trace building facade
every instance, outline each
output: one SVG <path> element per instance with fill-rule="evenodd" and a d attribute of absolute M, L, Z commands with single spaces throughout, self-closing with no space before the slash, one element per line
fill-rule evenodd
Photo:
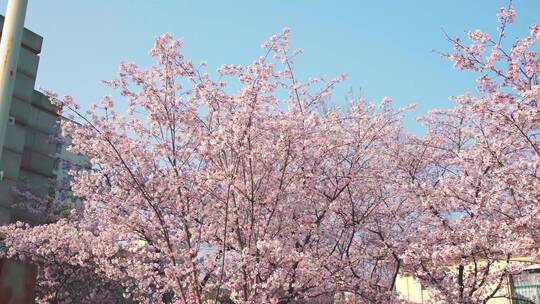
<path fill-rule="evenodd" d="M 534 265 L 525 269 L 521 272 L 513 275 L 509 275 L 505 278 L 504 283 L 499 290 L 496 296 L 488 301 L 487 304 L 540 304 L 540 265 Z M 420 304 L 431 303 L 429 290 L 424 288 L 416 279 L 412 277 L 398 276 L 396 283 L 396 289 L 402 298 L 411 302 Z"/>
<path fill-rule="evenodd" d="M 57 114 L 57 110 L 45 95 L 34 89 L 39 62 L 43 38 L 28 29 L 24 30 L 15 81 L 15 88 L 13 93 L 9 119 L 0 167 L 3 172 L 0 183 L 0 225 L 18 221 L 22 221 L 34 224 L 40 220 L 33 214 L 22 209 L 13 207 L 16 197 L 13 188 L 22 185 L 28 188 L 33 195 L 40 197 L 56 196 L 51 191 L 51 184 L 58 180 L 65 180 L 66 176 L 65 164 L 69 161 L 81 165 L 85 164 L 86 159 L 82 156 L 69 153 L 65 147 L 51 141 L 51 137 L 57 132 L 57 124 L 59 119 L 64 119 Z M 0 24 L 3 25 L 4 17 L 0 15 Z"/>
<path fill-rule="evenodd" d="M 16 189 L 22 189 L 31 193 L 33 197 L 39 198 L 47 202 L 52 201 L 59 195 L 52 186 L 60 182 L 66 183 L 68 178 L 67 171 L 72 165 L 79 166 L 87 166 L 87 161 L 85 157 L 68 152 L 65 145 L 59 144 L 52 139 L 57 136 L 59 120 L 64 118 L 58 115 L 58 111 L 45 95 L 34 89 L 40 56 L 43 38 L 28 29 L 24 29 L 15 79 L 15 85 L 10 107 L 9 120 L 4 144 L 0 164 L 0 226 L 18 221 L 22 221 L 32 225 L 41 223 L 42 219 L 39 215 L 24 208 L 17 206 L 18 195 Z M 33 287 L 36 279 L 37 269 L 31 265 L 12 260 L 0 259 L 0 303 L 33 303 Z M 3 28 L 4 17 L 0 15 L 0 28 Z"/>

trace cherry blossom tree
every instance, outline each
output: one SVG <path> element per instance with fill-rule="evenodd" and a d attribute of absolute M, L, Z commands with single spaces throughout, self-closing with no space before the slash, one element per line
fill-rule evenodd
<path fill-rule="evenodd" d="M 62 121 L 63 134 L 72 140 L 71 152 L 85 154 L 93 165 L 90 170 L 72 171 L 71 191 L 84 200 L 84 211 L 73 211 L 69 217 L 52 224 L 32 228 L 15 226 L 3 227 L 6 256 L 33 261 L 45 269 L 40 286 L 51 291 L 42 293 L 41 301 L 48 302 L 59 294 L 70 301 L 96 301 L 92 296 L 114 296 L 99 291 L 122 289 L 124 298 L 143 303 L 167 302 L 182 303 L 327 303 L 340 295 L 354 301 L 374 303 L 399 301 L 393 289 L 400 264 L 398 255 L 388 250 L 388 242 L 399 235 L 398 227 L 391 222 L 392 212 L 402 212 L 390 177 L 398 164 L 392 154 L 380 152 L 405 139 L 401 121 L 403 109 L 395 110 L 387 98 L 379 106 L 351 96 L 347 110 L 325 106 L 333 89 L 345 76 L 329 80 L 314 77 L 303 83 L 294 73 L 294 58 L 300 52 L 290 52 L 288 43 L 289 31 L 285 30 L 263 44 L 264 54 L 248 66 L 222 65 L 215 80 L 204 70 L 205 62 L 197 66 L 180 53 L 180 43 L 167 34 L 158 37 L 150 54 L 157 62 L 151 69 L 143 69 L 133 64 L 121 64 L 118 79 L 106 83 L 124 98 L 125 113 L 119 113 L 110 95 L 84 113 L 69 96 L 61 97 L 49 92 L 49 96 L 72 120 Z M 96 278 L 86 298 L 78 298 L 72 286 L 63 289 L 65 282 L 83 282 L 92 276 Z"/>
<path fill-rule="evenodd" d="M 409 160 L 411 194 L 417 197 L 413 209 L 418 213 L 417 224 L 403 256 L 405 272 L 419 279 L 430 292 L 433 302 L 456 303 L 485 303 L 490 299 L 506 296 L 503 291 L 509 274 L 518 272 L 530 264 L 519 262 L 520 258 L 534 256 L 538 245 L 538 224 L 540 189 L 540 110 L 539 106 L 540 88 L 537 76 L 540 71 L 539 56 L 534 45 L 540 37 L 540 30 L 535 23 L 529 29 L 529 35 L 516 41 L 507 51 L 503 46 L 508 26 L 514 22 L 515 12 L 511 4 L 498 12 L 499 23 L 498 32 L 495 38 L 479 30 L 469 32 L 470 45 L 458 38 L 449 37 L 455 52 L 441 54 L 453 62 L 457 69 L 476 72 L 479 76 L 477 81 L 480 97 L 467 94 L 454 98 L 455 108 L 436 112 L 422 119 L 428 129 L 428 135 L 418 140 Z"/>

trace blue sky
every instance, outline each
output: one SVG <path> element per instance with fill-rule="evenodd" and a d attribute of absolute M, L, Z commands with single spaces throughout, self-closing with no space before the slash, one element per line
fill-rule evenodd
<path fill-rule="evenodd" d="M 492 0 L 414 1 L 365 1 L 271 0 L 264 1 L 128 0 L 94 0 L 90 1 L 56 0 L 30 0 L 26 20 L 26 27 L 43 36 L 44 40 L 36 87 L 54 90 L 61 94 L 72 94 L 84 107 L 108 92 L 99 81 L 115 78 L 119 62 L 125 61 L 147 66 L 152 63 L 147 54 L 157 35 L 168 31 L 184 41 L 186 56 L 197 62 L 206 59 L 213 70 L 223 63 L 246 64 L 261 54 L 260 45 L 267 37 L 285 27 L 292 28 L 291 45 L 304 49 L 304 55 L 297 60 L 297 74 L 301 77 L 324 75 L 331 77 L 344 72 L 349 77 L 334 97 L 335 103 L 343 102 L 343 94 L 348 88 L 361 89 L 363 96 L 378 102 L 384 95 L 393 98 L 398 107 L 416 102 L 417 108 L 407 120 L 407 127 L 415 133 L 421 130 L 412 117 L 424 114 L 431 109 L 451 106 L 448 96 L 475 91 L 473 75 L 454 70 L 451 64 L 437 55 L 432 50 L 451 50 L 440 28 L 453 35 L 465 35 L 465 30 L 484 29 L 493 34 L 496 28 L 496 13 L 499 8 L 507 5 L 507 1 Z M 531 22 L 540 22 L 540 0 L 514 0 L 518 19 L 509 34 L 509 39 L 523 35 Z M 0 7 L 2 15 L 5 11 L 6 1 L 2 1 Z"/>

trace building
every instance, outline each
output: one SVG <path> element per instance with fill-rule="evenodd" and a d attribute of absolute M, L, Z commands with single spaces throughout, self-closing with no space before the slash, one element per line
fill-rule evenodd
<path fill-rule="evenodd" d="M 540 265 L 533 265 L 528 267 L 518 274 L 510 275 L 506 277 L 503 284 L 494 298 L 489 300 L 486 304 L 540 304 Z M 420 304 L 429 303 L 430 295 L 429 290 L 424 288 L 415 278 L 411 277 L 398 276 L 396 283 L 396 289 L 402 298 L 411 302 Z M 524 258 L 524 261 L 529 260 Z"/>
<path fill-rule="evenodd" d="M 0 225 L 21 220 L 33 224 L 38 222 L 37 218 L 32 214 L 21 209 L 13 208 L 15 198 L 13 190 L 14 186 L 21 185 L 27 186 L 34 195 L 38 197 L 55 196 L 51 192 L 51 184 L 56 180 L 65 178 L 66 173 L 61 163 L 68 160 L 82 165 L 86 160 L 83 156 L 70 154 L 65 148 L 51 141 L 51 136 L 56 133 L 58 120 L 62 118 L 57 113 L 57 109 L 52 105 L 47 97 L 34 89 L 43 38 L 28 29 L 24 29 L 16 76 L 16 81 L 10 111 L 10 117 L 3 149 L 3 155 L 0 165 L 3 175 L 0 184 Z M 4 23 L 4 17 L 0 15 L 0 25 Z"/>
<path fill-rule="evenodd" d="M 56 158 L 53 165 L 53 173 L 55 176 L 55 180 L 57 187 L 56 189 L 62 189 L 55 193 L 55 198 L 60 201 L 76 206 L 81 207 L 83 201 L 79 198 L 74 196 L 70 190 L 70 179 L 69 170 L 78 170 L 90 168 L 90 163 L 87 157 L 77 154 L 71 152 L 67 149 L 71 143 L 70 138 L 64 138 L 62 143 L 56 143 Z M 63 120 L 69 118 L 61 117 L 59 118 Z"/>
<path fill-rule="evenodd" d="M 59 196 L 52 185 L 61 182 L 65 183 L 68 178 L 67 171 L 72 165 L 79 166 L 87 166 L 88 161 L 84 156 L 71 153 L 67 151 L 65 146 L 54 141 L 52 136 L 57 134 L 59 120 L 64 118 L 58 115 L 57 109 L 44 94 L 34 89 L 43 38 L 31 31 L 25 28 L 23 32 L 21 45 L 15 79 L 14 91 L 12 97 L 6 134 L 0 164 L 0 225 L 21 221 L 31 224 L 39 224 L 42 218 L 27 209 L 15 207 L 18 197 L 15 188 L 28 190 L 35 197 L 47 202 Z M 33 303 L 33 288 L 36 279 L 37 268 L 31 265 L 11 260 L 0 259 L 0 303 Z M 4 17 L 0 15 L 0 29 L 4 24 Z"/>

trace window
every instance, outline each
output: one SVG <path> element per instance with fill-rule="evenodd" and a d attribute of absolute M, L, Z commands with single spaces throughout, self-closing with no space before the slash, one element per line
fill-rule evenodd
<path fill-rule="evenodd" d="M 53 164 L 53 168 L 54 170 L 58 170 L 60 166 L 61 160 L 59 159 L 55 159 Z"/>
<path fill-rule="evenodd" d="M 520 273 L 515 275 L 511 275 L 511 282 L 512 296 L 515 304 L 540 304 L 540 268 L 533 269 L 527 269 Z"/>

